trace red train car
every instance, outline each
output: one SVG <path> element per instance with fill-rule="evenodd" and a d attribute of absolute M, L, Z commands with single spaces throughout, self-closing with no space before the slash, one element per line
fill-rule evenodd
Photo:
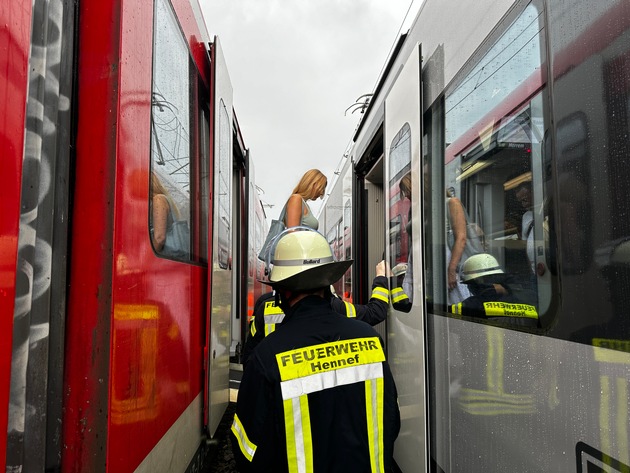
<path fill-rule="evenodd" d="M 0 178 L 0 364 L 0 459 L 9 471 L 117 472 L 134 471 L 197 471 L 205 459 L 207 437 L 213 436 L 229 401 L 229 364 L 243 333 L 253 284 L 245 277 L 260 237 L 247 231 L 253 214 L 248 201 L 258 202 L 251 165 L 232 106 L 232 88 L 219 41 L 210 41 L 197 0 L 39 1 L 1 3 L 0 8 L 0 137 L 4 166 Z M 160 193 L 169 203 L 168 229 L 182 228 L 178 248 L 162 247 L 158 230 L 161 226 L 155 198 Z"/>

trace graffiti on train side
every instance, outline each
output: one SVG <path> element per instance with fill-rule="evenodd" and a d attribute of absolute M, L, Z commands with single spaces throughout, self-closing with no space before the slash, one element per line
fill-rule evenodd
<path fill-rule="evenodd" d="M 51 302 L 51 279 L 53 268 L 52 240 L 55 222 L 66 222 L 66 207 L 60 208 L 55 205 L 55 164 L 67 158 L 68 150 L 59 146 L 60 136 L 58 122 L 68 119 L 70 99 L 60 93 L 60 76 L 62 72 L 62 51 L 67 50 L 63 46 L 73 33 L 63 28 L 65 8 L 61 0 L 33 0 L 33 9 L 27 111 L 25 134 L 20 222 L 15 303 L 6 471 L 13 473 L 24 471 L 45 471 L 44 456 L 28 453 L 46 451 L 46 416 L 49 393 L 47 383 L 49 352 L 50 316 L 56 311 Z M 25 428 L 29 433 L 28 439 L 24 436 Z"/>

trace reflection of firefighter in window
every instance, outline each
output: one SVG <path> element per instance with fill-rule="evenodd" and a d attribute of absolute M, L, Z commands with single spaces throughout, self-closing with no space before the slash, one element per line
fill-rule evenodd
<path fill-rule="evenodd" d="M 537 309 L 532 303 L 534 295 L 512 277 L 506 274 L 492 255 L 485 253 L 468 257 L 462 267 L 462 281 L 467 284 L 472 295 L 462 302 L 448 306 L 449 312 L 463 316 L 481 318 L 495 322 L 499 325 L 508 325 L 526 327 L 536 327 L 538 320 Z M 483 383 L 478 387 L 467 386 L 458 391 L 458 405 L 466 413 L 477 416 L 516 415 L 530 415 L 537 412 L 534 394 L 522 392 L 522 387 L 515 392 L 508 384 L 511 362 L 505 331 L 489 326 L 486 330 L 486 375 L 472 378 Z M 483 356 L 480 350 L 475 356 Z M 461 336 L 462 343 L 467 338 Z M 462 382 L 458 379 L 455 384 Z M 476 350 L 483 346 L 479 345 Z"/>
<path fill-rule="evenodd" d="M 412 303 L 409 297 L 402 286 L 405 280 L 406 273 L 408 269 L 408 264 L 402 263 L 395 266 L 390 272 L 391 301 L 394 309 L 401 312 L 408 313 L 411 311 Z"/>
<path fill-rule="evenodd" d="M 538 315 L 536 307 L 532 303 L 535 295 L 515 278 L 504 273 L 497 260 L 491 254 L 481 253 L 467 258 L 462 267 L 462 281 L 469 286 L 472 295 L 462 302 L 448 306 L 449 312 L 460 315 L 491 320 L 498 325 L 507 325 L 525 327 L 537 327 Z M 537 407 L 533 393 L 521 392 L 523 384 L 517 383 L 519 387 L 516 392 L 508 385 L 510 366 L 513 361 L 506 340 L 506 331 L 488 326 L 485 331 L 487 344 L 486 353 L 486 371 L 485 376 L 474 375 L 472 379 L 480 381 L 482 385 L 478 387 L 465 386 L 458 391 L 458 404 L 463 411 L 472 415 L 505 415 L 510 414 L 527 415 L 537 413 Z M 466 343 L 467 337 L 459 337 L 460 343 Z M 475 357 L 483 356 L 482 351 L 475 351 Z M 483 345 L 475 344 L 475 350 L 480 350 Z M 454 384 L 460 385 L 461 380 L 457 379 Z M 464 354 L 468 351 L 462 348 Z"/>
<path fill-rule="evenodd" d="M 601 319 L 594 318 L 595 324 L 582 329 L 572 334 L 572 340 L 592 346 L 592 361 L 588 362 L 591 368 L 588 373 L 592 377 L 582 382 L 600 387 L 593 392 L 597 393 L 599 405 L 588 414 L 598 415 L 596 419 L 589 419 L 589 424 L 599 425 L 600 436 L 598 449 L 626 465 L 630 465 L 630 452 L 628 448 L 630 436 L 630 360 L 630 346 L 628 316 L 628 308 L 630 304 L 630 293 L 627 286 L 630 275 L 630 237 L 623 237 L 597 249 L 595 259 L 600 265 L 601 273 L 608 284 L 608 294 L 602 294 L 602 298 L 612 301 L 611 317 L 604 317 L 600 314 Z"/>
<path fill-rule="evenodd" d="M 479 317 L 507 324 L 528 327 L 538 327 L 538 313 L 534 304 L 536 299 L 535 295 L 527 285 L 520 283 L 514 278 L 504 273 L 496 259 L 491 254 L 483 253 L 467 258 L 462 267 L 462 280 L 468 287 L 473 295 L 461 302 L 449 306 L 448 311 L 455 314 L 473 317 Z"/>

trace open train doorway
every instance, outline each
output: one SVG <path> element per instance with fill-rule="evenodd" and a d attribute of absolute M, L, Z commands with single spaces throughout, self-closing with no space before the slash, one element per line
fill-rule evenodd
<path fill-rule="evenodd" d="M 363 261 L 365 261 L 364 276 L 361 285 L 367 295 L 371 289 L 371 285 L 376 273 L 376 265 L 385 258 L 385 197 L 383 184 L 384 180 L 383 155 L 381 155 L 363 179 L 363 186 L 362 191 L 364 198 L 363 202 L 365 211 L 363 215 L 365 219 L 364 226 L 360 227 L 365 229 L 361 236 L 364 240 L 365 254 Z M 385 342 L 387 338 L 387 321 L 385 320 L 374 327 Z"/>

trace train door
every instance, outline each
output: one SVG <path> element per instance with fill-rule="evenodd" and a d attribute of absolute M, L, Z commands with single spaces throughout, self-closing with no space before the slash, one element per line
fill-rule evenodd
<path fill-rule="evenodd" d="M 233 299 L 232 254 L 232 193 L 233 169 L 232 136 L 233 109 L 232 104 L 232 89 L 225 61 L 218 38 L 215 37 L 211 53 L 213 96 L 211 100 L 212 112 L 211 135 L 214 159 L 212 191 L 212 225 L 209 232 L 209 245 L 211 245 L 208 281 L 207 336 L 206 370 L 207 424 L 210 435 L 214 434 L 229 401 L 229 360 L 231 340 L 231 315 Z"/>
<path fill-rule="evenodd" d="M 353 255 L 355 259 L 351 275 L 347 279 L 350 284 L 348 288 L 355 303 L 366 303 L 370 297 L 370 286 L 375 276 L 375 267 L 384 258 L 385 248 L 385 214 L 383 184 L 383 146 L 382 127 L 378 127 L 367 148 L 356 155 L 357 163 L 354 168 L 355 174 L 355 181 L 344 185 L 343 193 L 339 192 L 337 203 L 339 217 L 345 222 L 349 221 L 350 213 L 353 213 L 352 224 L 343 229 L 344 241 L 348 241 L 348 248 L 343 250 L 347 258 Z M 385 342 L 386 339 L 386 320 L 374 327 Z M 350 231 L 352 227 L 361 231 Z M 330 213 L 330 200 L 327 204 Z M 352 202 L 348 202 L 353 195 Z"/>
<path fill-rule="evenodd" d="M 421 179 L 420 160 L 422 122 L 421 69 L 421 48 L 419 44 L 411 53 L 385 100 L 384 146 L 385 152 L 385 200 L 387 204 L 385 212 L 389 227 L 387 234 L 387 258 L 403 289 L 414 306 L 412 314 L 391 310 L 388 319 L 388 357 L 398 389 L 401 414 L 401 432 L 395 445 L 395 460 L 403 471 L 427 471 L 425 385 L 424 283 L 422 249 L 422 227 L 423 217 L 420 202 Z"/>

